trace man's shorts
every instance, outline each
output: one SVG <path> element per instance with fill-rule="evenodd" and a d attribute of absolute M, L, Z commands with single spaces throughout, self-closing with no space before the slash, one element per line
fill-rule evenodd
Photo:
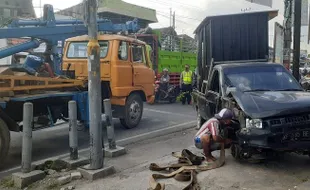
<path fill-rule="evenodd" d="M 199 149 L 203 149 L 203 147 L 201 139 L 199 137 L 195 137 L 195 141 L 194 139 L 195 143 L 195 147 Z M 211 138 L 210 142 L 211 140 L 211 147 L 213 143 L 214 145 L 212 138 Z M 211 135 L 209 134 L 204 134 L 207 135 Z"/>
<path fill-rule="evenodd" d="M 210 151 L 220 150 L 221 148 L 221 144 L 219 143 L 215 143 L 212 138 L 211 139 L 210 143 L 211 143 L 210 147 Z M 204 149 L 203 148 L 202 142 L 199 137 L 196 137 L 194 141 L 196 142 L 194 143 L 196 148 L 200 149 Z M 206 135 L 208 135 L 207 133 Z"/>

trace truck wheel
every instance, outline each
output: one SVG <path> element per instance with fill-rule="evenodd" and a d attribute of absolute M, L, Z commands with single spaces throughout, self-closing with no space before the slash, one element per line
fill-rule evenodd
<path fill-rule="evenodd" d="M 9 149 L 10 145 L 10 132 L 9 132 L 7 124 L 0 118 L 0 168 L 5 162 L 5 160 L 8 154 Z"/>
<path fill-rule="evenodd" d="M 125 109 L 125 117 L 124 119 L 120 119 L 121 124 L 126 128 L 129 129 L 136 127 L 139 123 L 142 117 L 143 111 L 143 103 L 141 97 L 137 94 L 133 94 L 129 96 L 126 102 Z"/>

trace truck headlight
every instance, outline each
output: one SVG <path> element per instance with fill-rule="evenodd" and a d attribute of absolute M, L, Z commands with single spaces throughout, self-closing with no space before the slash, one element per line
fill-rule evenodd
<path fill-rule="evenodd" d="M 262 120 L 260 119 L 248 119 L 247 117 L 246 122 L 246 128 L 257 128 L 262 129 Z"/>

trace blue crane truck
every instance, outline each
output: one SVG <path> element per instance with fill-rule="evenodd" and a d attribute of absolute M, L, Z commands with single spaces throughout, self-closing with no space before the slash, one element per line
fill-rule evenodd
<path fill-rule="evenodd" d="M 28 55 L 24 63 L 12 65 L 7 68 L 0 67 L 0 166 L 4 164 L 10 147 L 10 131 L 17 132 L 23 131 L 22 121 L 23 111 L 23 104 L 26 102 L 32 102 L 34 106 L 34 123 L 33 130 L 37 130 L 54 125 L 58 119 L 66 120 L 68 112 L 67 107 L 68 101 L 73 100 L 77 101 L 78 111 L 78 120 L 88 126 L 89 111 L 88 110 L 88 94 L 86 86 L 87 82 L 68 78 L 66 76 L 61 69 L 62 62 L 62 58 L 57 47 L 60 41 L 63 45 L 67 38 L 88 34 L 87 28 L 81 20 L 55 20 L 53 8 L 51 5 L 44 5 L 44 18 L 37 20 L 13 20 L 11 24 L 6 28 L 0 28 L 0 34 L 1 38 L 10 38 L 29 37 L 32 39 L 22 44 L 0 49 L 0 59 L 25 50 L 36 48 L 42 43 L 46 43 L 46 50 L 44 54 L 45 59 L 37 55 Z M 124 32 L 130 33 L 135 32 L 139 29 L 136 19 L 125 24 L 113 24 L 110 20 L 98 20 L 98 31 L 109 33 Z M 53 75 L 55 74 L 54 78 L 33 76 L 42 66 L 46 66 L 47 70 Z M 29 91 L 29 94 L 21 94 L 20 91 Z M 16 71 L 21 75 L 9 75 Z M 78 89 L 80 86 L 84 86 L 83 90 Z M 12 91 L 14 95 L 9 95 Z M 29 75 L 22 75 L 26 73 Z"/>

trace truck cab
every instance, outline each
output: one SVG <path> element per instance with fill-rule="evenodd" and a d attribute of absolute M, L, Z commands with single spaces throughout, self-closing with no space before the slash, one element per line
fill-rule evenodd
<path fill-rule="evenodd" d="M 147 44 L 139 40 L 125 36 L 104 34 L 98 36 L 98 39 L 100 47 L 100 64 L 102 87 L 102 95 L 103 99 L 110 98 L 111 100 L 114 117 L 120 118 L 122 124 L 127 128 L 132 128 L 138 125 L 143 113 L 143 101 L 151 103 L 154 101 L 154 82 L 155 74 L 151 67 L 151 63 L 148 57 L 148 52 Z M 72 38 L 66 40 L 64 48 L 62 69 L 65 74 L 71 78 L 82 80 L 87 80 L 88 76 L 87 51 L 88 37 L 85 35 Z"/>

